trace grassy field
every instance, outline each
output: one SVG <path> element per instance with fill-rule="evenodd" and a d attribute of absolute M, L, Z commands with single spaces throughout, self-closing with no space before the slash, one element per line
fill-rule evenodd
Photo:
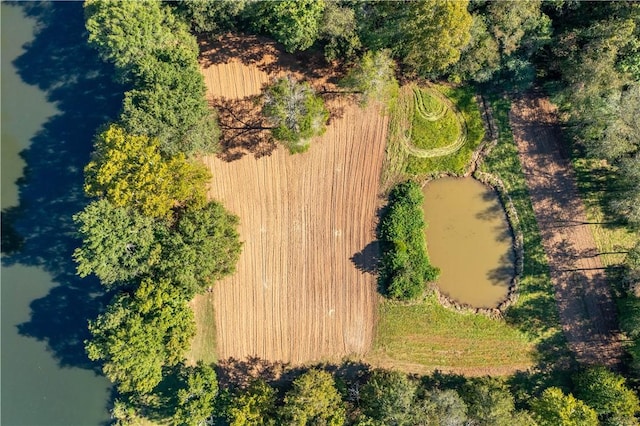
<path fill-rule="evenodd" d="M 206 293 L 202 295 L 197 295 L 191 304 L 194 311 L 195 321 L 197 325 L 196 334 L 194 338 L 189 352 L 186 354 L 187 362 L 193 364 L 199 360 L 209 364 L 216 363 L 217 359 L 216 350 L 216 330 L 214 312 L 213 293 Z"/>
<path fill-rule="evenodd" d="M 448 369 L 469 374 L 488 372 L 505 375 L 530 366 L 566 361 L 566 347 L 560 330 L 553 289 L 535 218 L 508 121 L 509 102 L 497 97 L 490 100 L 500 131 L 499 140 L 481 166 L 481 170 L 498 176 L 502 179 L 518 213 L 524 237 L 525 258 L 517 302 L 506 311 L 504 320 L 491 319 L 483 315 L 458 312 L 442 307 L 431 294 L 419 303 L 404 304 L 399 302 L 382 301 L 379 310 L 379 319 L 374 347 L 365 359 L 374 365 L 397 368 L 413 372 L 424 372 L 435 369 Z M 396 158 L 386 158 L 386 165 L 395 167 L 385 171 L 388 181 L 391 175 L 396 179 L 427 176 L 443 172 L 460 173 L 467 168 L 473 152 L 479 145 L 484 135 L 482 120 L 471 88 L 455 89 L 441 88 L 457 105 L 467 120 L 470 141 L 461 150 L 452 155 L 440 158 L 415 158 L 402 151 L 400 143 L 395 139 L 403 135 L 403 126 L 407 125 L 405 114 L 414 108 L 406 99 L 407 91 L 402 91 L 392 118 L 387 154 Z"/>
<path fill-rule="evenodd" d="M 456 139 L 460 133 L 461 129 L 454 112 L 448 108 L 433 95 L 426 91 L 414 88 L 413 92 L 414 98 L 414 111 L 412 123 L 411 138 L 411 143 L 417 147 L 423 149 L 429 149 L 443 147 L 452 144 Z"/>

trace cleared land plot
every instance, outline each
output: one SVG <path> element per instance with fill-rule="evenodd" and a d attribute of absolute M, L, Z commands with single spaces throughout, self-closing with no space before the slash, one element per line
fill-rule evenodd
<path fill-rule="evenodd" d="M 272 147 L 270 152 L 252 151 L 252 138 L 247 138 L 243 144 L 224 147 L 235 151 L 235 157 L 248 152 L 252 153 L 229 163 L 217 157 L 203 158 L 213 174 L 210 191 L 211 198 L 222 201 L 227 208 L 240 217 L 240 233 L 244 246 L 235 274 L 216 284 L 213 299 L 218 359 L 256 357 L 272 360 L 299 363 L 367 352 L 372 342 L 377 300 L 375 277 L 369 272 L 373 267 L 371 260 L 377 252 L 374 231 L 380 174 L 387 130 L 387 119 L 374 107 L 363 110 L 347 99 L 335 99 L 329 104 L 333 114 L 327 133 L 313 143 L 305 154 L 290 155 L 283 147 Z M 232 40 L 227 39 L 220 42 L 229 56 L 213 65 L 203 62 L 203 71 L 212 103 L 226 103 L 231 109 L 259 92 L 261 85 L 272 76 L 288 73 L 301 73 L 292 58 L 277 54 L 273 45 L 260 45 L 260 54 L 254 50 L 235 46 Z M 258 143 L 270 143 L 259 130 L 255 130 Z M 231 129 L 227 129 L 223 142 L 234 136 Z M 198 324 L 200 334 L 209 325 Z M 208 303 L 205 297 L 195 303 Z"/>

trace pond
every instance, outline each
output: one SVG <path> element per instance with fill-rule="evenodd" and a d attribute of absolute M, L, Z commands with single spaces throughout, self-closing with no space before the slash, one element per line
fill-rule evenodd
<path fill-rule="evenodd" d="M 109 422 L 108 410 L 112 390 L 109 381 L 101 375 L 99 366 L 87 359 L 82 342 L 88 337 L 87 321 L 96 316 L 104 304 L 105 298 L 95 280 L 78 280 L 70 254 L 78 243 L 71 218 L 87 202 L 82 193 L 83 167 L 88 161 L 95 129 L 110 117 L 115 116 L 123 91 L 111 82 L 110 72 L 85 43 L 82 3 L 3 3 L 1 7 L 2 73 L 2 243 L 1 300 L 1 425 L 99 425 Z"/>
<path fill-rule="evenodd" d="M 431 263 L 442 270 L 437 285 L 441 292 L 452 300 L 469 305 L 475 308 L 496 308 L 506 297 L 515 271 L 514 262 L 513 240 L 505 212 L 495 190 L 471 178 L 443 178 L 428 182 L 423 189 L 425 218 L 428 224 L 425 232 Z"/>

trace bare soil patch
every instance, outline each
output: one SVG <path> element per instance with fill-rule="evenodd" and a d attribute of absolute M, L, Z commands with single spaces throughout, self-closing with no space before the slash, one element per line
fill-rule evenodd
<path fill-rule="evenodd" d="M 332 114 L 330 125 L 325 135 L 312 142 L 311 148 L 304 154 L 291 155 L 282 147 L 274 144 L 264 130 L 253 99 L 270 78 L 290 73 L 309 80 L 318 90 L 335 91 L 334 83 L 319 75 L 331 77 L 332 73 L 315 68 L 310 61 L 280 53 L 274 43 L 254 37 L 237 38 L 228 36 L 213 44 L 203 46 L 202 67 L 211 104 L 228 109 L 220 114 L 223 121 L 223 154 L 204 158 L 213 175 L 209 196 L 223 202 L 226 208 L 240 217 L 240 233 L 244 246 L 235 274 L 216 284 L 213 294 L 218 359 L 256 357 L 268 360 L 301 363 L 367 352 L 373 339 L 377 298 L 373 259 L 377 250 L 374 242 L 380 172 L 383 158 L 388 121 L 379 108 L 361 109 L 351 100 L 334 96 L 327 102 Z M 236 124 L 246 120 L 249 125 Z"/>
<path fill-rule="evenodd" d="M 513 102 L 510 119 L 537 221 L 540 229 L 543 245 L 549 261 L 551 279 L 554 285 L 562 327 L 569 345 L 580 363 L 615 366 L 619 364 L 622 350 L 618 335 L 615 305 L 609 290 L 602 261 L 596 246 L 575 181 L 573 170 L 566 156 L 562 155 L 561 137 L 555 107 L 545 98 L 531 94 Z"/>

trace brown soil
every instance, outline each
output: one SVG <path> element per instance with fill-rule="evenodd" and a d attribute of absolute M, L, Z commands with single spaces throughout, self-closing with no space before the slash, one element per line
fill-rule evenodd
<path fill-rule="evenodd" d="M 377 298 L 372 262 L 377 252 L 374 232 L 380 174 L 388 122 L 378 107 L 361 109 L 349 99 L 333 97 L 329 102 L 332 118 L 326 134 L 314 141 L 307 153 L 292 155 L 269 139 L 252 98 L 271 77 L 291 73 L 308 80 L 318 89 L 336 90 L 331 81 L 318 79 L 309 70 L 318 71 L 320 75 L 333 75 L 309 65 L 309 60 L 279 53 L 274 44 L 254 37 L 235 38 L 228 36 L 216 43 L 203 46 L 202 67 L 211 103 L 226 111 L 221 113 L 223 154 L 204 158 L 212 173 L 210 196 L 223 202 L 228 209 L 240 217 L 240 234 L 244 247 L 235 274 L 216 284 L 214 294 L 217 349 L 219 359 L 257 357 L 268 360 L 298 363 L 338 357 L 368 351 L 373 338 Z"/>
<path fill-rule="evenodd" d="M 567 340 L 578 361 L 582 363 L 615 366 L 619 364 L 622 350 L 617 334 L 616 308 L 607 284 L 603 265 L 586 218 L 584 206 L 578 192 L 572 167 L 562 151 L 561 136 L 555 108 L 547 99 L 532 94 L 523 97 L 513 103 L 510 116 L 513 133 L 517 145 L 536 217 L 549 263 L 551 278 L 555 288 L 561 324 Z"/>

